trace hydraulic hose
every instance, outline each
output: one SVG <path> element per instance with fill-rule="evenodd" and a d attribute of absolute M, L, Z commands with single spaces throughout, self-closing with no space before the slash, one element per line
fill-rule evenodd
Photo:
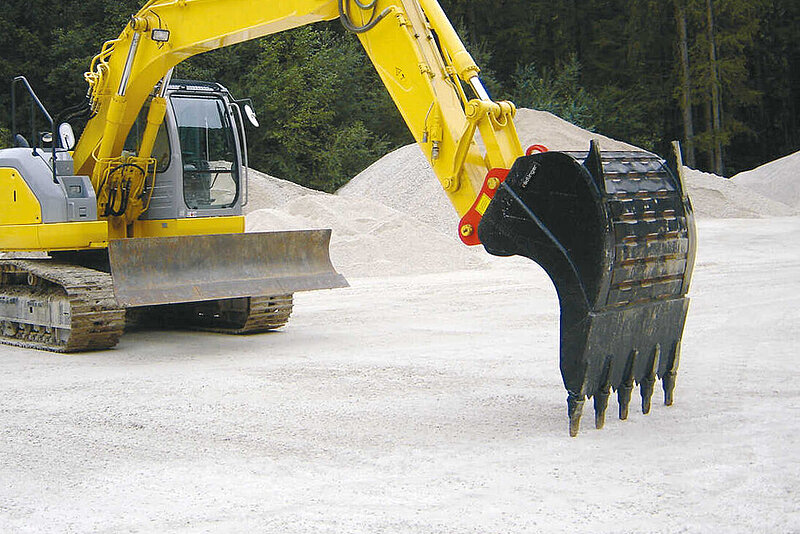
<path fill-rule="evenodd" d="M 110 185 L 108 199 L 105 210 L 104 216 L 120 216 L 124 214 L 127 209 L 129 199 L 130 179 L 126 180 L 122 180 L 118 185 Z M 113 183 L 112 176 L 119 171 L 128 168 L 134 168 L 146 176 L 146 172 L 141 166 L 131 163 L 124 163 L 112 169 L 109 173 L 108 180 Z M 120 208 L 115 210 L 113 205 L 115 204 L 117 191 L 121 185 L 122 189 L 120 196 Z M 98 194 L 105 185 L 106 181 L 105 179 L 98 189 Z"/>
<path fill-rule="evenodd" d="M 373 10 L 369 20 L 364 26 L 359 26 L 353 23 L 350 14 L 350 9 L 349 0 L 338 0 L 338 5 L 341 23 L 347 31 L 358 34 L 367 32 L 373 28 L 385 17 L 391 12 L 391 8 L 384 9 L 378 16 L 374 10 L 377 0 L 373 0 L 363 4 L 361 0 L 354 0 L 360 9 L 365 10 Z"/>

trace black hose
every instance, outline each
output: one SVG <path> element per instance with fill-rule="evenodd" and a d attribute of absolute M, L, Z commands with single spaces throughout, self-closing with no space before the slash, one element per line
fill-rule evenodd
<path fill-rule="evenodd" d="M 385 17 L 391 12 L 391 8 L 384 9 L 377 17 L 374 8 L 377 0 L 373 0 L 367 3 L 363 3 L 359 0 L 354 0 L 359 7 L 364 10 L 373 9 L 370 19 L 364 26 L 358 26 L 353 23 L 349 14 L 349 0 L 338 0 L 338 5 L 341 23 L 347 31 L 358 34 L 367 32 L 373 28 Z"/>
<path fill-rule="evenodd" d="M 91 110 L 88 100 L 85 99 L 78 104 L 67 108 L 63 110 L 57 115 L 55 120 L 56 126 L 64 122 L 69 122 L 77 118 L 82 118 L 90 116 Z"/>
<path fill-rule="evenodd" d="M 110 188 L 104 214 L 106 217 L 110 215 L 117 216 L 123 215 L 127 209 L 129 200 L 131 179 L 122 181 L 122 189 L 120 197 L 120 208 L 115 210 L 113 206 L 116 200 L 117 186 Z M 131 167 L 136 169 L 146 177 L 146 172 L 141 166 L 131 163 L 124 163 L 112 169 L 108 175 L 109 179 L 118 171 L 127 167 Z M 98 189 L 98 195 L 105 185 L 106 181 L 104 180 Z"/>
<path fill-rule="evenodd" d="M 112 205 L 115 200 L 116 192 L 116 188 L 112 188 L 109 190 L 107 202 L 104 211 L 103 216 L 106 217 L 110 216 L 112 212 Z"/>

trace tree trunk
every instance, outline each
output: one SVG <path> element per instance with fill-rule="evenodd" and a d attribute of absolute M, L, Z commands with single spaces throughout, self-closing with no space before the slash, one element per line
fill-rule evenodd
<path fill-rule="evenodd" d="M 714 147 L 714 173 L 722 177 L 724 170 L 723 166 L 721 132 L 722 128 L 721 121 L 721 103 L 719 81 L 714 33 L 714 20 L 712 4 L 712 0 L 707 0 L 708 33 L 709 45 L 709 54 L 711 81 L 711 92 L 712 100 L 711 104 L 712 120 L 713 129 L 711 133 Z"/>
<path fill-rule="evenodd" d="M 711 135 L 713 135 L 712 109 L 711 100 L 707 98 L 705 101 L 705 113 L 706 131 Z M 716 152 L 715 145 L 712 138 L 710 136 L 708 144 L 708 166 L 707 168 L 709 172 L 714 172 L 715 168 L 715 162 L 716 158 L 715 153 Z"/>
<path fill-rule="evenodd" d="M 682 98 L 680 104 L 683 116 L 684 136 L 684 144 L 687 165 L 693 168 L 696 167 L 694 141 L 694 131 L 692 111 L 691 88 L 691 82 L 689 64 L 688 37 L 685 10 L 680 0 L 674 2 L 678 27 L 678 41 L 682 73 Z"/>

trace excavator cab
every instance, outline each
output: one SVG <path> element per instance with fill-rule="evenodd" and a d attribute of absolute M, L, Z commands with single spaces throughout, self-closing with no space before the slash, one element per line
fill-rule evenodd
<path fill-rule="evenodd" d="M 246 135 L 240 105 L 222 85 L 216 83 L 174 80 L 166 91 L 167 109 L 164 120 L 159 128 L 152 151 L 152 156 L 157 162 L 155 181 L 158 194 L 154 194 L 146 211 L 139 217 L 143 220 L 180 219 L 190 217 L 206 217 L 240 215 L 246 200 L 247 166 L 247 150 Z M 144 132 L 149 105 L 145 104 L 126 139 L 125 148 L 129 154 L 135 154 Z"/>

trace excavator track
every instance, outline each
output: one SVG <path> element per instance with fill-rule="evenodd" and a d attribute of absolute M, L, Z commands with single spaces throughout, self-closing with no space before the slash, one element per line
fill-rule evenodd
<path fill-rule="evenodd" d="M 60 352 L 73 352 L 106 349 L 116 345 L 125 328 L 125 310 L 119 307 L 113 293 L 113 283 L 110 274 L 92 269 L 46 259 L 2 259 L 0 263 L 0 343 L 23 347 Z"/>
<path fill-rule="evenodd" d="M 189 328 L 228 334 L 246 335 L 270 331 L 282 327 L 288 322 L 293 306 L 293 295 L 282 295 L 280 296 L 268 296 L 250 297 L 239 299 L 229 299 L 196 303 L 189 305 L 194 310 L 194 316 L 190 318 Z"/>
<path fill-rule="evenodd" d="M 293 306 L 293 295 L 259 296 L 167 305 L 133 309 L 128 321 L 135 321 L 135 316 L 140 315 L 147 318 L 146 322 L 162 327 L 186 328 L 195 330 L 242 335 L 260 333 L 275 330 L 282 327 L 288 322 Z"/>

